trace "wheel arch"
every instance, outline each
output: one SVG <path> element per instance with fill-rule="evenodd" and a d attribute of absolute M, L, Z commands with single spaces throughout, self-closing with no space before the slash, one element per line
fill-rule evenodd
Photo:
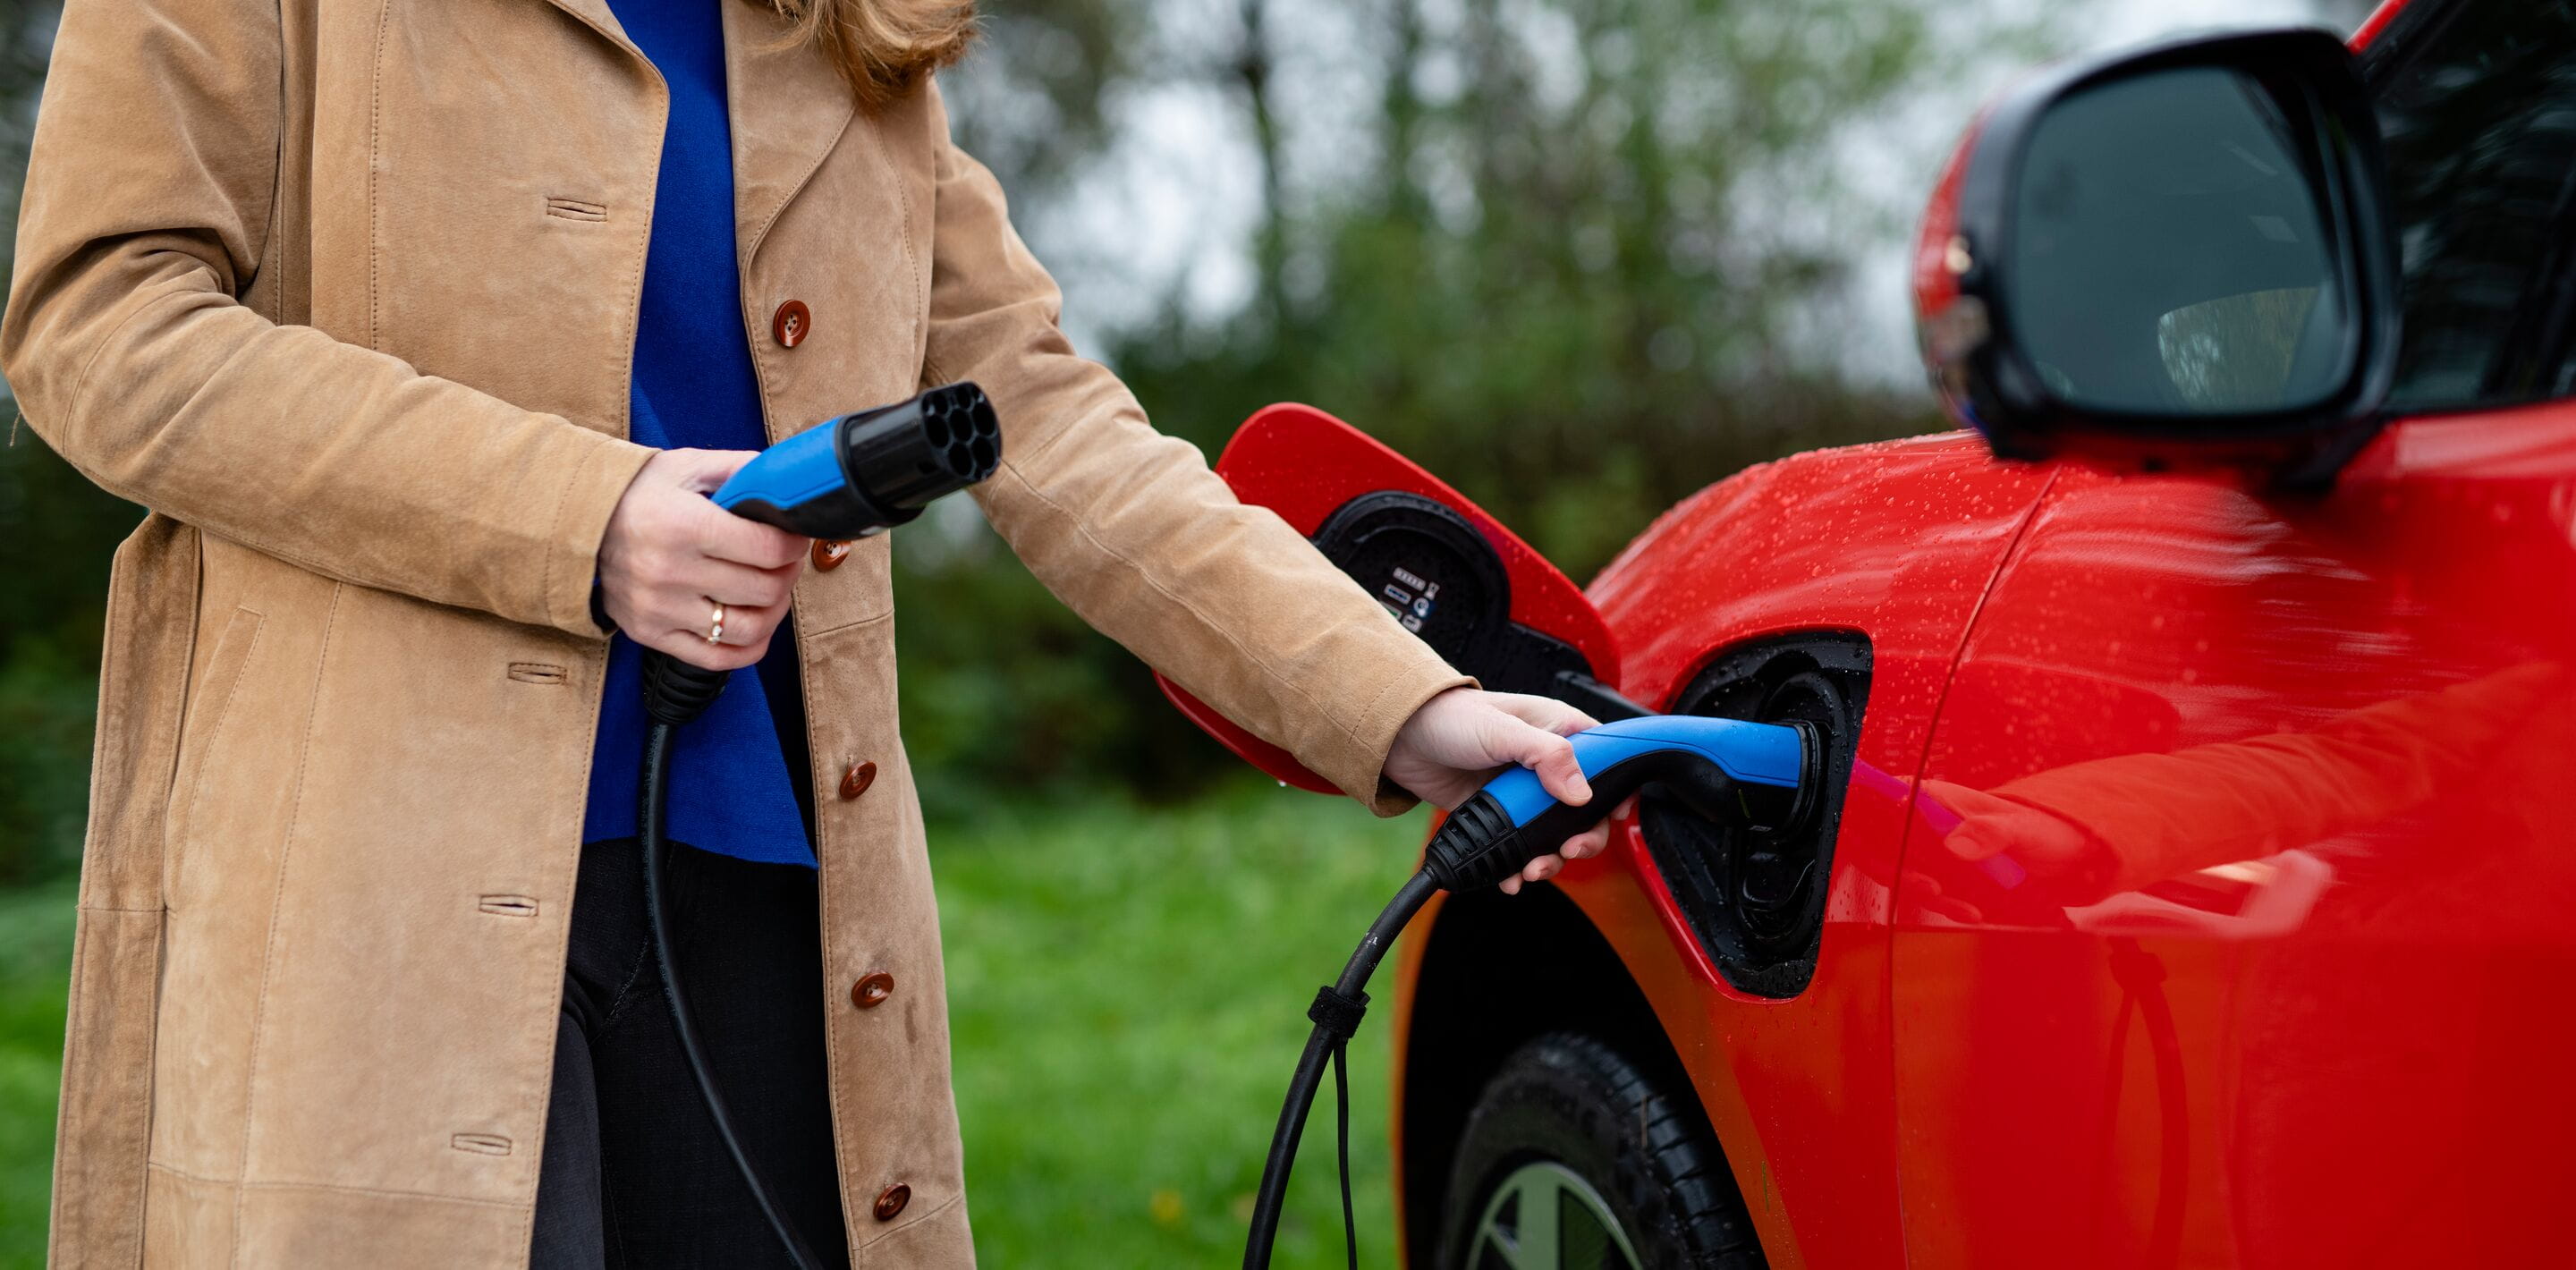
<path fill-rule="evenodd" d="M 1707 1122 L 1696 1088 L 1648 1000 L 1611 945 L 1574 901 L 1553 885 L 1539 884 L 1514 897 L 1490 890 L 1446 897 L 1431 927 L 1413 981 L 1399 1098 L 1400 1166 L 1405 1264 L 1421 1270 L 1434 1268 L 1449 1173 L 1470 1108 L 1508 1055 L 1543 1032 L 1574 1031 L 1604 1042 L 1635 1064 L 1672 1098 L 1685 1103 Z M 1726 1147 L 1711 1128 L 1710 1140 Z"/>

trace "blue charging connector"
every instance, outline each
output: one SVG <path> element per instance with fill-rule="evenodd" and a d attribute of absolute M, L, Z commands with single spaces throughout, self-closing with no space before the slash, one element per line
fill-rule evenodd
<path fill-rule="evenodd" d="M 1804 772 L 1807 748 L 1801 735 L 1791 726 L 1710 717 L 1654 715 L 1604 724 L 1569 738 L 1588 783 L 1617 782 L 1612 773 L 1626 763 L 1645 762 L 1658 768 L 1682 761 L 1708 765 L 1734 781 L 1785 789 L 1797 788 Z M 1531 769 L 1515 767 L 1497 776 L 1484 787 L 1516 826 L 1525 826 L 1555 803 Z M 1590 806 L 1600 811 L 1598 792 Z"/>
<path fill-rule="evenodd" d="M 980 388 L 969 381 L 935 388 L 900 403 L 839 416 L 772 446 L 739 469 L 712 497 L 727 511 L 810 537 L 840 539 L 868 536 L 912 520 L 931 500 L 989 477 L 999 463 L 1001 438 L 996 417 Z"/>
<path fill-rule="evenodd" d="M 1812 811 L 1822 759 L 1813 728 L 1804 723 L 1768 724 L 1702 716 L 1656 715 L 1605 724 L 1570 737 L 1578 761 L 1593 790 L 1593 801 L 1578 807 L 1557 802 L 1528 768 L 1507 769 L 1454 812 L 1426 848 L 1424 868 L 1444 890 L 1459 891 L 1497 883 L 1558 846 L 1648 783 L 1660 784 L 1705 817 L 1777 829 L 1801 822 Z"/>

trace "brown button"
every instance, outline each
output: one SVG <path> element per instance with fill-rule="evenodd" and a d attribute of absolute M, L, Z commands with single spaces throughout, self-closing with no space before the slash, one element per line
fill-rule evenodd
<path fill-rule="evenodd" d="M 781 304 L 774 312 L 772 324 L 773 336 L 784 347 L 793 348 L 802 343 L 810 332 L 812 319 L 807 305 L 800 301 L 791 299 Z"/>
<path fill-rule="evenodd" d="M 812 545 L 810 556 L 813 567 L 818 571 L 827 571 L 837 568 L 849 556 L 853 543 L 847 540 L 816 539 Z"/>
<path fill-rule="evenodd" d="M 894 989 L 894 977 L 889 973 L 880 971 L 865 975 L 854 983 L 851 994 L 854 1007 L 862 1009 L 871 1009 L 881 1004 L 890 997 Z"/>
<path fill-rule="evenodd" d="M 876 1198 L 873 1210 L 875 1218 L 880 1221 L 891 1221 L 901 1213 L 907 1205 L 910 1197 L 909 1185 L 898 1183 L 888 1187 Z"/>
<path fill-rule="evenodd" d="M 840 797 L 845 800 L 857 799 L 872 785 L 877 773 L 877 765 L 870 761 L 853 764 L 846 772 L 839 788 Z"/>

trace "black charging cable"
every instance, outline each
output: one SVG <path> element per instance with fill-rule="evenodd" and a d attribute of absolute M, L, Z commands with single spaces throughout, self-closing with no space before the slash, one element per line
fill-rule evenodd
<path fill-rule="evenodd" d="M 1517 825 L 1491 793 L 1482 791 L 1451 813 L 1426 847 L 1423 867 L 1403 885 L 1370 926 L 1335 982 L 1320 989 L 1307 1014 L 1314 1026 L 1296 1066 L 1270 1146 L 1251 1221 L 1244 1261 L 1245 1270 L 1266 1270 L 1297 1147 L 1328 1060 L 1334 1065 L 1338 1103 L 1338 1162 L 1348 1264 L 1357 1270 L 1356 1230 L 1349 1178 L 1347 1044 L 1364 1016 L 1369 999 L 1364 988 L 1395 938 L 1435 893 L 1465 891 L 1493 885 L 1564 842 L 1599 814 L 1560 804 L 1525 825 Z M 1649 766 L 1631 765 L 1595 781 L 1595 801 L 1607 807 L 1631 792 Z"/>
<path fill-rule="evenodd" d="M 1497 884 L 1563 843 L 1648 783 L 1656 783 L 1712 819 L 1749 819 L 1755 809 L 1745 800 L 1752 787 L 1739 785 L 1707 754 L 1687 746 L 1637 752 L 1589 775 L 1593 799 L 1582 806 L 1554 803 L 1519 823 L 1490 785 L 1452 811 L 1426 845 L 1421 869 L 1408 880 L 1374 921 L 1335 982 L 1319 991 L 1307 1014 L 1314 1026 L 1294 1073 L 1270 1146 L 1250 1225 L 1243 1264 L 1247 1270 L 1267 1270 L 1296 1149 L 1328 1059 L 1334 1064 L 1338 1102 L 1338 1160 L 1348 1265 L 1357 1268 L 1356 1229 L 1350 1188 L 1347 1047 L 1369 1004 L 1365 986 L 1396 937 L 1437 891 L 1460 893 Z M 1772 823 L 1798 828 L 1812 822 L 1822 784 L 1820 733 L 1807 722 L 1790 722 L 1799 739 L 1799 779 L 1795 789 L 1768 796 L 1765 812 L 1780 814 Z"/>
<path fill-rule="evenodd" d="M 1351 1266 L 1358 1264 L 1348 1164 L 1349 1112 L 1345 1049 L 1363 1016 L 1369 999 L 1363 989 L 1399 932 L 1442 886 L 1428 867 L 1409 879 L 1371 925 L 1334 983 L 1320 989 L 1308 1015 L 1315 1024 L 1296 1066 L 1271 1143 L 1253 1213 L 1244 1263 L 1248 1270 L 1267 1268 L 1295 1152 L 1328 1060 L 1334 1064 L 1339 1105 L 1339 1155 L 1345 1236 Z"/>
<path fill-rule="evenodd" d="M 669 780 L 671 749 L 676 730 L 704 712 L 725 686 L 729 672 L 692 666 L 659 651 L 646 651 L 643 666 L 643 698 L 649 719 L 639 784 L 639 837 L 649 940 L 658 967 L 662 990 L 683 1057 L 698 1087 L 717 1134 L 761 1212 L 798 1270 L 821 1270 L 822 1264 L 796 1233 L 741 1140 L 705 1056 L 681 982 L 670 931 L 667 874 L 669 850 L 665 791 Z"/>

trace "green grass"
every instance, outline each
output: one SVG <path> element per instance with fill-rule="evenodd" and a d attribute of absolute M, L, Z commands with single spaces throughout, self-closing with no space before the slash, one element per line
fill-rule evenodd
<path fill-rule="evenodd" d="M 43 1263 L 53 1134 L 74 910 L 72 888 L 66 883 L 0 894 L 0 1269 L 37 1268 Z"/>
<path fill-rule="evenodd" d="M 1309 1029 L 1304 1010 L 1411 867 L 1421 821 L 1374 822 L 1355 806 L 1264 786 L 1176 810 L 1085 809 L 1070 815 L 1001 815 L 930 838 L 941 895 L 969 1199 L 982 1261 L 989 1266 L 1216 1266 L 1238 1262 L 1252 1196 L 1289 1072 Z M 1352 1044 L 1353 1183 L 1365 1264 L 1393 1265 L 1387 1126 L 1387 1030 L 1373 1017 Z M 1329 1080 L 1301 1153 L 1275 1265 L 1321 1267 L 1342 1265 Z"/>
<path fill-rule="evenodd" d="M 973 1219 L 982 1264 L 1004 1270 L 1027 1266 L 1214 1266 L 1238 1261 L 1252 1193 L 1288 1074 L 1308 1029 L 1303 1010 L 1410 867 L 1421 818 L 1377 823 L 1348 803 L 1250 785 L 1180 809 L 1139 809 L 1108 800 L 1072 808 L 1006 809 L 931 832 L 947 948 L 956 1071 Z M 69 887 L 0 894 L 0 1270 L 40 1265 L 72 914 Z M 1365 1265 L 1393 1265 L 1387 1130 L 1387 1036 L 1383 1017 L 1372 1017 L 1352 1046 L 1354 1184 Z M 1343 1264 L 1328 1083 L 1301 1155 L 1275 1265 L 1316 1268 Z"/>

